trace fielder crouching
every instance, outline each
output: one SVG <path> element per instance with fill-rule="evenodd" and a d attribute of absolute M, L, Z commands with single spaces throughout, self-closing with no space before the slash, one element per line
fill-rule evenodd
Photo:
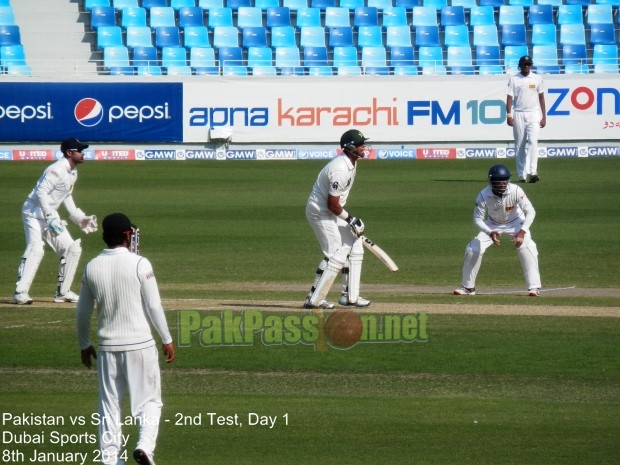
<path fill-rule="evenodd" d="M 306 217 L 314 231 L 324 256 L 316 271 L 314 282 L 304 304 L 304 308 L 319 308 L 332 309 L 334 305 L 326 301 L 326 297 L 339 272 L 342 272 L 342 291 L 339 304 L 345 306 L 368 307 L 371 301 L 359 296 L 361 272 L 364 250 L 360 237 L 364 231 L 364 225 L 361 219 L 351 215 L 344 209 L 349 193 L 355 180 L 357 159 L 368 157 L 369 151 L 366 145 L 367 140 L 360 131 L 354 129 L 344 132 L 339 143 L 343 152 L 328 163 L 320 172 L 314 184 L 306 206 Z"/>

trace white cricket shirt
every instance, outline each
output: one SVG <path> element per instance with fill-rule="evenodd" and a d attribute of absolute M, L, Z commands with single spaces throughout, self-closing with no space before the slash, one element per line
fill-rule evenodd
<path fill-rule="evenodd" d="M 493 231 L 493 224 L 502 225 L 508 225 L 514 221 L 519 220 L 523 221 L 522 229 L 528 231 L 534 220 L 536 213 L 534 208 L 521 187 L 509 183 L 507 193 L 500 198 L 493 193 L 490 185 L 481 191 L 477 197 L 473 215 L 474 223 L 479 230 L 489 234 Z M 485 221 L 485 217 L 489 219 L 490 227 Z"/>
<path fill-rule="evenodd" d="M 323 213 L 329 212 L 327 205 L 327 200 L 329 195 L 340 197 L 339 203 L 343 207 L 345 206 L 350 190 L 354 183 L 356 172 L 356 165 L 353 164 L 347 155 L 341 154 L 330 161 L 320 172 L 314 184 L 307 203 Z"/>
<path fill-rule="evenodd" d="M 512 111 L 531 112 L 540 110 L 539 94 L 545 91 L 542 77 L 534 73 L 530 72 L 528 76 L 519 73 L 510 77 L 507 87 L 506 94 L 513 97 L 512 107 Z"/>

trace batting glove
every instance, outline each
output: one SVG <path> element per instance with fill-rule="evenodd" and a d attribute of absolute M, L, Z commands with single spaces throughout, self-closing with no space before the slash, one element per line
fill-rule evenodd
<path fill-rule="evenodd" d="M 52 215 L 54 214 L 50 214 L 46 217 L 46 221 L 47 229 L 55 236 L 57 236 L 65 231 L 65 224 L 59 217 Z"/>
<path fill-rule="evenodd" d="M 352 230 L 353 233 L 358 237 L 359 237 L 364 234 L 365 226 L 361 219 L 357 217 L 352 217 L 351 215 L 347 221 Z"/>

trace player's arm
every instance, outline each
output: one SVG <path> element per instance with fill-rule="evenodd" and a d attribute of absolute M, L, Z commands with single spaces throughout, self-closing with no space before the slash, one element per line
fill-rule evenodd
<path fill-rule="evenodd" d="M 513 96 L 509 94 L 508 94 L 506 98 L 506 104 L 507 124 L 510 126 L 514 125 L 513 124 L 512 108 L 513 100 Z"/>
<path fill-rule="evenodd" d="M 499 232 L 492 230 L 487 224 L 485 220 L 487 211 L 486 202 L 480 193 L 476 199 L 473 215 L 473 220 L 474 224 L 478 230 L 485 233 L 490 236 L 492 240 L 495 245 L 500 245 L 500 236 Z"/>
<path fill-rule="evenodd" d="M 540 108 L 542 114 L 542 118 L 540 122 L 540 127 L 543 128 L 546 126 L 546 108 L 545 97 L 544 92 L 540 92 L 538 95 Z"/>
<path fill-rule="evenodd" d="M 96 358 L 96 352 L 91 343 L 90 338 L 90 323 L 93 310 L 95 305 L 94 298 L 86 281 L 84 272 L 76 314 L 76 326 L 81 360 L 83 365 L 90 369 L 92 365 L 92 358 Z"/>

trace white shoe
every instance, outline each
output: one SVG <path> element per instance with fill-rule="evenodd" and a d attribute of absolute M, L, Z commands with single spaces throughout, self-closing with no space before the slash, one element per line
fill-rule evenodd
<path fill-rule="evenodd" d="M 27 292 L 21 292 L 17 293 L 16 291 L 13 296 L 11 302 L 12 304 L 23 305 L 29 305 L 33 303 L 33 299 L 31 298 Z"/>
<path fill-rule="evenodd" d="M 357 301 L 353 303 L 354 302 L 349 302 L 348 295 L 349 294 L 343 293 L 342 293 L 340 298 L 339 301 L 339 305 L 344 306 L 353 306 L 362 308 L 364 307 L 368 307 L 371 303 L 370 301 L 360 296 L 358 296 Z"/>
<path fill-rule="evenodd" d="M 53 300 L 54 303 L 77 303 L 79 299 L 79 296 L 75 293 L 69 290 L 66 294 L 62 295 L 56 294 Z"/>
<path fill-rule="evenodd" d="M 453 291 L 453 295 L 475 295 L 475 288 L 467 288 L 463 286 L 461 286 L 461 287 Z"/>
<path fill-rule="evenodd" d="M 528 295 L 531 297 L 538 297 L 540 294 L 540 292 L 538 288 L 530 288 L 529 291 Z"/>
<path fill-rule="evenodd" d="M 310 298 L 308 297 L 303 305 L 303 308 L 308 309 L 318 308 L 327 309 L 331 309 L 335 308 L 335 305 L 330 303 L 325 300 L 320 301 L 317 305 L 312 305 L 310 302 Z"/>

